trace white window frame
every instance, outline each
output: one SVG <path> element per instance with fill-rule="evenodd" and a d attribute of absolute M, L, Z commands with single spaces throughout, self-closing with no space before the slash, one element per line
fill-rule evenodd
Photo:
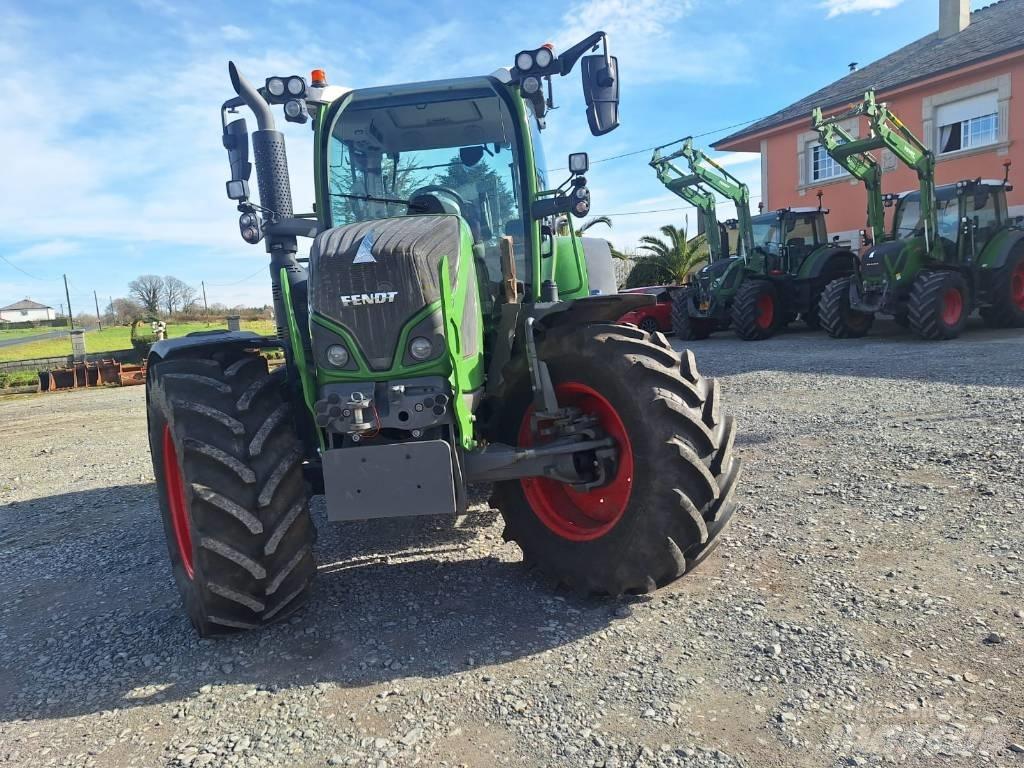
<path fill-rule="evenodd" d="M 934 151 L 938 160 L 964 153 L 982 152 L 995 150 L 1000 155 L 1006 154 L 1009 146 L 1009 104 L 1011 96 L 1011 76 L 1006 73 L 923 98 L 922 105 L 923 136 L 926 145 Z M 961 121 L 961 148 L 942 153 L 942 127 L 938 124 L 939 108 L 994 92 L 996 97 L 996 113 L 974 116 Z M 988 118 L 995 114 L 994 139 L 975 142 L 969 137 L 972 123 Z"/>
<path fill-rule="evenodd" d="M 829 161 L 838 168 L 839 172 L 829 176 L 814 177 L 814 148 L 820 146 L 820 138 L 817 132 L 812 130 L 800 133 L 797 137 L 797 160 L 798 174 L 797 193 L 802 196 L 809 189 L 825 184 L 844 182 L 855 183 L 849 173 L 829 157 Z M 859 138 L 860 128 L 860 122 L 857 117 L 842 121 L 841 126 L 855 139 Z"/>
<path fill-rule="evenodd" d="M 848 175 L 848 171 L 832 158 L 821 144 L 816 142 L 809 146 L 807 155 L 810 166 L 808 170 L 808 177 L 812 183 L 833 180 Z M 816 155 L 820 149 L 820 160 L 816 170 Z M 821 169 L 830 169 L 829 174 L 821 173 Z"/>

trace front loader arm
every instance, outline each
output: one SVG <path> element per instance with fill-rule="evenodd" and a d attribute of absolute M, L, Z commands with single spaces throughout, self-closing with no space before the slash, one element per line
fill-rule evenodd
<path fill-rule="evenodd" d="M 655 149 L 650 164 L 655 170 L 659 180 L 669 190 L 696 208 L 702 224 L 701 228 L 707 239 L 711 261 L 716 261 L 726 255 L 717 218 L 715 197 L 713 192 L 704 188 L 696 177 L 684 173 L 667 158 L 660 157 L 660 149 Z"/>
<path fill-rule="evenodd" d="M 748 258 L 753 251 L 753 232 L 750 208 L 750 199 L 749 190 L 747 186 L 699 149 L 694 148 L 692 138 L 688 137 L 682 140 L 682 147 L 661 159 L 665 162 L 681 157 L 686 160 L 691 173 L 682 177 L 688 181 L 700 182 L 734 203 L 737 213 L 738 224 L 744 257 Z"/>
<path fill-rule="evenodd" d="M 858 178 L 862 178 L 846 164 L 847 159 L 856 156 L 870 157 L 865 153 L 877 149 L 887 149 L 905 165 L 915 171 L 918 177 L 921 199 L 922 220 L 925 226 L 925 239 L 929 250 L 936 241 L 937 216 L 934 198 L 934 185 L 935 156 L 885 104 L 877 102 L 874 91 L 867 91 L 862 102 L 844 113 L 823 120 L 820 108 L 813 111 L 814 126 L 832 157 Z M 839 121 L 858 116 L 865 116 L 869 123 L 869 136 L 863 139 L 854 139 L 838 125 Z M 869 186 L 869 224 L 876 230 L 876 220 L 882 222 L 881 201 L 872 194 Z M 839 143 L 833 150 L 825 143 L 825 135 L 830 132 Z M 880 169 L 877 173 L 880 197 Z M 872 213 L 873 206 L 877 208 L 877 213 Z"/>
<path fill-rule="evenodd" d="M 873 243 L 881 243 L 885 236 L 884 208 L 881 186 L 881 169 L 875 157 L 869 153 L 867 145 L 874 143 L 874 138 L 861 140 L 857 139 L 838 123 L 861 113 L 860 107 L 840 115 L 824 118 L 820 108 L 815 108 L 812 114 L 813 126 L 818 133 L 821 144 L 833 160 L 864 184 L 868 199 L 867 212 L 867 226 L 872 231 Z"/>

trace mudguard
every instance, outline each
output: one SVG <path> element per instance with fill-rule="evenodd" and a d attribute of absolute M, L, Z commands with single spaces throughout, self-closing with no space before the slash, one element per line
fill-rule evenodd
<path fill-rule="evenodd" d="M 546 329 L 568 325 L 601 322 L 614 322 L 628 312 L 641 307 L 656 303 L 656 297 L 648 294 L 615 294 L 593 296 L 567 301 L 559 302 L 548 306 L 536 305 L 533 314 Z"/>
<path fill-rule="evenodd" d="M 230 347 L 266 348 L 270 347 L 279 348 L 283 345 L 276 337 L 260 335 L 250 331 L 213 330 L 196 332 L 174 339 L 167 339 L 154 343 L 147 359 L 149 365 L 161 360 L 179 355 L 186 351 L 191 352 L 202 350 L 207 351 Z"/>
<path fill-rule="evenodd" d="M 995 270 L 1002 268 L 1006 264 L 1010 254 L 1024 241 L 1024 229 L 1010 228 L 998 233 L 988 241 L 978 259 L 979 268 Z"/>
<path fill-rule="evenodd" d="M 828 246 L 814 251 L 806 258 L 799 271 L 798 277 L 804 279 L 813 279 L 834 273 L 836 277 L 855 273 L 858 263 L 858 258 L 853 252 L 847 249 Z"/>

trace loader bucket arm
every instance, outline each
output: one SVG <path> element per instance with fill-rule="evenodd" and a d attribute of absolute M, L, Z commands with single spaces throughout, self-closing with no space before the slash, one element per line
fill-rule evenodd
<path fill-rule="evenodd" d="M 813 114 L 815 127 L 823 137 L 822 129 L 837 128 L 842 131 L 837 122 L 851 117 L 864 115 L 869 123 L 869 136 L 863 139 L 856 139 L 842 143 L 836 149 L 836 154 L 829 150 L 830 155 L 845 168 L 850 169 L 844 162 L 847 158 L 876 149 L 887 149 L 906 166 L 914 170 L 917 174 L 921 196 L 921 209 L 925 230 L 926 249 L 930 251 L 937 240 L 937 216 L 934 197 L 935 187 L 934 179 L 935 161 L 934 155 L 886 105 L 876 101 L 874 91 L 867 91 L 861 104 L 842 114 L 822 120 L 820 109 L 816 109 Z M 869 218 L 872 201 L 869 193 Z"/>
<path fill-rule="evenodd" d="M 814 108 L 812 115 L 813 128 L 818 132 L 820 142 L 830 157 L 851 175 L 863 183 L 867 194 L 867 226 L 871 230 L 874 244 L 882 242 L 885 237 L 884 209 L 881 185 L 881 168 L 874 156 L 869 153 L 877 143 L 874 138 L 857 139 L 839 123 L 861 114 L 861 108 L 857 107 L 841 114 L 825 118 L 820 108 Z"/>
<path fill-rule="evenodd" d="M 660 149 L 655 149 L 650 164 L 655 170 L 659 180 L 665 187 L 688 203 L 696 208 L 701 222 L 701 229 L 707 239 L 711 261 L 717 261 L 726 255 L 716 212 L 716 202 L 714 193 L 701 185 L 699 179 L 682 171 L 668 159 L 661 156 Z"/>
<path fill-rule="evenodd" d="M 682 145 L 679 149 L 663 157 L 662 162 L 669 162 L 680 157 L 687 161 L 690 173 L 682 177 L 692 183 L 700 182 L 734 203 L 737 213 L 738 225 L 744 258 L 748 258 L 753 251 L 753 230 L 751 217 L 749 188 L 743 183 L 699 149 L 694 148 L 692 138 L 688 137 L 680 141 Z M 667 147 L 680 142 L 674 142 Z"/>

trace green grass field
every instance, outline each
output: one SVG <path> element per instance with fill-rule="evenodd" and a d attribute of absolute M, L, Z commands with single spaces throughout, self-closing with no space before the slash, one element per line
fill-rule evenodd
<path fill-rule="evenodd" d="M 0 362 L 62 356 L 71 354 L 70 335 L 59 338 L 49 339 L 4 347 L 0 347 Z M 131 348 L 130 329 L 124 326 L 116 326 L 100 330 L 90 331 L 85 334 L 87 353 L 95 353 L 127 349 Z M 175 324 L 170 322 L 167 328 L 169 338 L 175 338 L 193 332 L 228 327 L 225 320 L 215 320 L 208 323 L 199 322 Z M 276 332 L 274 322 L 267 320 L 242 321 L 241 328 L 267 335 L 272 335 Z"/>
<path fill-rule="evenodd" d="M 43 334 L 62 329 L 49 327 L 37 327 L 35 328 L 5 329 L 0 329 L 0 341 Z"/>

